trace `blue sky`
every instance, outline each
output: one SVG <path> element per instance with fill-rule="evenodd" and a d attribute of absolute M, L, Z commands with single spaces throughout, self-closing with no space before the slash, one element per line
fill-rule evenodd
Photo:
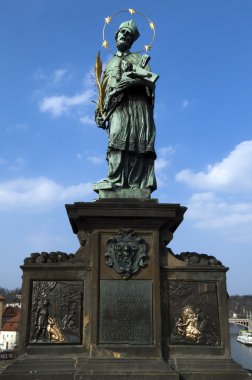
<path fill-rule="evenodd" d="M 188 207 L 184 221 L 175 234 L 170 246 L 174 252 L 193 251 L 214 255 L 228 267 L 228 290 L 230 294 L 251 294 L 252 240 L 252 17 L 252 0 L 185 0 L 127 1 L 110 0 L 104 1 L 62 0 L 0 0 L 0 47 L 1 51 L 0 72 L 0 213 L 1 263 L 0 286 L 12 288 L 21 285 L 21 273 L 19 266 L 31 252 L 60 250 L 74 253 L 78 248 L 78 242 L 70 227 L 64 205 L 76 201 L 91 201 L 97 198 L 90 185 L 106 175 L 107 168 L 105 158 L 107 139 L 106 133 L 95 126 L 93 118 L 96 89 L 91 76 L 98 49 L 102 50 L 102 60 L 107 62 L 111 56 L 101 47 L 104 18 L 122 9 L 133 8 L 151 18 L 156 25 L 156 38 L 151 53 L 151 69 L 160 75 L 156 91 L 155 119 L 157 132 L 156 147 L 158 158 L 156 165 L 159 189 L 152 195 L 162 203 L 178 203 Z M 136 15 L 135 19 L 141 33 L 136 49 L 141 49 L 152 37 L 145 20 Z M 126 13 L 115 17 L 107 30 L 107 37 L 113 48 L 113 34 L 121 20 L 133 18 Z"/>

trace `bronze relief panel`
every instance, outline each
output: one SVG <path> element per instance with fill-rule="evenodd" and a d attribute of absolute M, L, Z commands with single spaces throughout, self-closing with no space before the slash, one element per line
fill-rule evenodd
<path fill-rule="evenodd" d="M 28 341 L 29 344 L 81 344 L 82 326 L 82 307 L 83 281 L 32 281 L 32 289 L 30 315 L 30 331 Z"/>
<path fill-rule="evenodd" d="M 215 282 L 185 281 L 178 281 L 174 280 L 169 282 L 169 297 L 170 331 L 170 344 L 197 345 L 206 345 L 217 346 L 221 344 L 220 329 L 218 305 L 217 292 L 217 287 Z"/>

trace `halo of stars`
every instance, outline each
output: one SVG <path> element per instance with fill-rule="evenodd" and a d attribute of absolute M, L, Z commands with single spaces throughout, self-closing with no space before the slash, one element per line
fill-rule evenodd
<path fill-rule="evenodd" d="M 152 39 L 150 43 L 144 45 L 144 49 L 137 52 L 138 53 L 145 52 L 149 51 L 152 47 L 155 37 L 155 35 L 156 31 L 154 22 L 148 17 L 142 13 L 139 12 L 132 8 L 128 8 L 130 9 L 119 11 L 110 16 L 105 17 L 102 36 L 103 38 L 102 43 L 102 47 L 109 50 L 113 53 L 111 49 L 110 48 L 108 40 L 106 40 L 105 35 L 105 31 L 107 26 L 111 23 L 113 18 L 119 14 L 122 13 L 129 13 L 132 15 L 137 14 L 145 18 L 147 21 L 151 30 L 153 31 L 153 34 Z"/>

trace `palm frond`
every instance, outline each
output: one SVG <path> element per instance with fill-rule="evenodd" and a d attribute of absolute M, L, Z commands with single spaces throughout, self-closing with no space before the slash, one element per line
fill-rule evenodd
<path fill-rule="evenodd" d="M 98 89 L 98 106 L 99 112 L 102 116 L 103 102 L 103 94 L 101 82 L 102 70 L 102 62 L 100 56 L 100 52 L 99 50 L 97 55 L 94 69 L 96 82 Z"/>

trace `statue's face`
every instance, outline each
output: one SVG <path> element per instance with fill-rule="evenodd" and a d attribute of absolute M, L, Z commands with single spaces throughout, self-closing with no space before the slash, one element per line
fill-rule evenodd
<path fill-rule="evenodd" d="M 132 32 L 129 29 L 125 28 L 121 28 L 117 34 L 116 41 L 116 43 L 118 50 L 123 51 L 121 52 L 128 50 L 131 46 L 133 42 L 133 36 Z"/>

